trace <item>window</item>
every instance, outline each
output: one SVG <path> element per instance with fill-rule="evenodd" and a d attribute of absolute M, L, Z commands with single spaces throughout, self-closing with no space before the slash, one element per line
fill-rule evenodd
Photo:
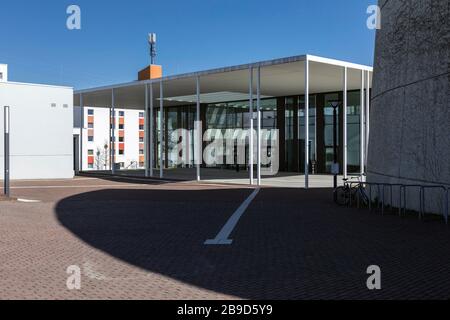
<path fill-rule="evenodd" d="M 56 103 L 52 103 L 51 106 L 52 108 L 56 108 L 57 104 L 56 106 Z"/>
<path fill-rule="evenodd" d="M 89 142 L 93 142 L 94 141 L 94 137 L 92 136 L 88 136 L 88 140 Z"/>
<path fill-rule="evenodd" d="M 88 164 L 88 169 L 94 169 L 94 164 Z"/>
<path fill-rule="evenodd" d="M 119 164 L 120 168 L 124 168 L 125 167 L 125 163 L 121 162 Z"/>
<path fill-rule="evenodd" d="M 94 123 L 88 123 L 88 127 L 89 129 L 93 129 L 94 127 Z"/>
<path fill-rule="evenodd" d="M 90 149 L 88 151 L 88 155 L 91 156 L 95 155 L 94 154 L 94 150 Z"/>
<path fill-rule="evenodd" d="M 144 118 L 144 112 L 140 112 L 139 115 L 140 118 Z"/>
<path fill-rule="evenodd" d="M 124 117 L 124 111 L 119 111 L 119 117 Z"/>
<path fill-rule="evenodd" d="M 119 155 L 124 155 L 124 150 L 119 150 Z"/>
<path fill-rule="evenodd" d="M 140 149 L 139 152 L 140 155 L 144 155 L 144 150 L 142 149 Z"/>
<path fill-rule="evenodd" d="M 140 137 L 139 140 L 140 143 L 144 143 L 144 138 L 142 137 Z"/>
<path fill-rule="evenodd" d="M 94 110 L 92 109 L 88 109 L 88 115 L 92 115 L 90 116 L 94 115 Z"/>
<path fill-rule="evenodd" d="M 124 137 L 119 137 L 119 142 L 124 142 Z"/>
<path fill-rule="evenodd" d="M 119 124 L 119 130 L 124 130 L 124 124 Z"/>
<path fill-rule="evenodd" d="M 3 74 L 4 73 L 0 72 L 0 81 L 3 80 Z"/>
<path fill-rule="evenodd" d="M 142 130 L 140 131 L 144 130 L 144 125 L 139 125 L 139 130 Z"/>

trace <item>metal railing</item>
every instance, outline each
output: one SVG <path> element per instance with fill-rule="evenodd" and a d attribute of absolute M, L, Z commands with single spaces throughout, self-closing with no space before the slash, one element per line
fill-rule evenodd
<path fill-rule="evenodd" d="M 445 223 L 449 224 L 449 204 L 450 188 L 442 185 L 409 185 L 401 184 L 379 183 L 363 182 L 357 181 L 353 182 L 349 181 L 347 183 L 351 188 L 356 187 L 362 187 L 365 191 L 369 199 L 368 207 L 371 212 L 375 204 L 381 211 L 384 216 L 387 205 L 386 204 L 386 188 L 389 192 L 389 205 L 391 212 L 394 208 L 394 188 L 398 188 L 398 213 L 400 217 L 406 214 L 408 210 L 408 190 L 415 189 L 419 191 L 419 211 L 418 209 L 419 219 L 423 219 L 427 213 L 426 198 L 426 190 L 440 189 L 442 192 L 441 199 L 442 197 L 442 215 L 445 219 Z M 352 193 L 350 192 L 349 206 L 353 205 Z M 356 200 L 357 204 L 357 208 L 361 207 L 359 196 Z M 374 201 L 374 196 L 373 189 L 376 188 L 376 201 Z"/>

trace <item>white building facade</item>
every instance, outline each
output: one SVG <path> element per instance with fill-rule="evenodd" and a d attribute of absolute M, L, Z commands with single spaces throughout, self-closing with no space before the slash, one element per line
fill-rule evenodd
<path fill-rule="evenodd" d="M 6 81 L 7 73 L 7 68 L 1 68 L 0 72 L 4 71 L 3 76 L 4 81 L 0 81 L 0 128 L 1 132 L 0 143 L 0 179 L 4 179 L 4 141 L 3 137 L 4 127 L 4 108 L 8 105 L 10 112 L 10 178 L 14 180 L 35 179 L 70 179 L 74 177 L 73 144 L 72 126 L 73 120 L 73 88 L 34 84 L 10 82 Z"/>
<path fill-rule="evenodd" d="M 137 110 L 125 110 L 116 108 L 114 117 L 110 117 L 112 111 L 108 108 L 93 108 L 86 106 L 82 114 L 81 108 L 77 107 L 74 108 L 74 131 L 75 143 L 81 152 L 76 151 L 81 158 L 79 171 L 107 171 L 111 170 L 112 156 L 112 136 L 114 136 L 115 144 L 114 162 L 117 169 L 124 170 L 144 169 L 145 165 L 144 142 L 145 137 L 144 126 L 144 112 Z M 115 119 L 115 127 L 114 134 L 112 134 L 112 127 L 113 119 Z M 81 123 L 83 123 L 82 130 L 82 141 L 80 141 L 80 132 Z"/>

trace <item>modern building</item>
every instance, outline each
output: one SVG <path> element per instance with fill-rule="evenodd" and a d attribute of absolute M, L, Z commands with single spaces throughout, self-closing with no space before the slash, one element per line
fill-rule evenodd
<path fill-rule="evenodd" d="M 0 143 L 0 179 L 4 179 L 4 141 L 3 137 L 4 127 L 4 107 L 9 105 L 10 121 L 10 179 L 49 179 L 74 178 L 72 133 L 73 115 L 73 88 L 25 83 L 9 82 L 7 76 L 7 66 L 0 64 L 0 73 L 4 79 L 0 83 L 0 128 L 1 132 Z"/>
<path fill-rule="evenodd" d="M 74 95 L 74 104 L 84 109 L 91 107 L 110 108 L 114 110 L 136 110 L 145 111 L 144 165 L 147 175 L 152 175 L 155 168 L 159 168 L 159 175 L 164 176 L 161 169 L 180 166 L 172 157 L 177 154 L 177 145 L 184 144 L 187 151 L 187 161 L 181 166 L 196 168 L 197 178 L 201 178 L 201 169 L 207 165 L 194 159 L 200 159 L 200 152 L 195 149 L 196 142 L 207 133 L 214 137 L 219 132 L 225 135 L 227 130 L 256 128 L 276 130 L 278 137 L 279 170 L 301 174 L 332 173 L 334 161 L 340 164 L 339 172 L 345 175 L 365 172 L 369 123 L 370 92 L 372 79 L 372 67 L 309 55 L 298 56 L 173 76 L 76 91 Z M 257 151 L 252 158 L 250 138 L 245 155 L 245 164 L 256 181 L 260 181 L 261 157 Z M 173 133 L 181 128 L 188 131 L 187 137 L 180 137 Z M 202 134 L 196 134 L 195 121 L 202 122 Z M 224 162 L 210 167 L 233 168 Z M 332 121 L 334 108 L 336 108 L 336 122 Z M 201 153 L 206 149 L 203 141 Z M 120 150 L 120 144 L 112 147 Z M 82 163 L 90 160 L 81 158 Z M 84 126 L 90 124 L 84 120 Z M 112 159 L 116 164 L 118 159 Z"/>
<path fill-rule="evenodd" d="M 86 128 L 83 129 L 83 140 L 81 153 L 84 159 L 83 164 L 82 171 L 102 170 L 111 170 L 111 137 L 112 119 L 114 118 L 117 124 L 115 135 L 114 134 L 117 145 L 115 152 L 116 163 L 119 169 L 144 169 L 145 165 L 144 152 L 144 112 L 136 110 L 115 109 L 115 116 L 111 115 L 111 110 L 107 108 L 93 108 L 87 107 L 82 110 L 80 107 L 74 107 L 74 134 L 78 142 L 81 125 L 81 118 L 86 119 Z M 81 111 L 84 113 L 82 118 Z"/>
<path fill-rule="evenodd" d="M 77 106 L 74 109 L 74 148 L 77 160 L 75 166 L 76 171 L 99 171 L 112 170 L 112 156 L 114 152 L 115 165 L 118 170 L 128 170 L 145 169 L 145 112 L 140 110 L 120 109 L 116 107 L 114 111 L 109 107 L 86 107 L 82 108 Z M 162 67 L 157 65 L 152 65 L 143 69 L 138 72 L 138 81 L 142 81 L 152 79 L 158 79 L 162 77 Z M 112 141 L 115 141 L 115 147 L 113 151 Z M 113 121 L 115 125 L 113 132 Z"/>

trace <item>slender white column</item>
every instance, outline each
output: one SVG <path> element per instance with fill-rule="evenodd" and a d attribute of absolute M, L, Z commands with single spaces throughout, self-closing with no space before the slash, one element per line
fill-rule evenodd
<path fill-rule="evenodd" d="M 261 184 L 261 68 L 262 67 L 258 66 L 257 71 L 257 185 L 260 186 Z"/>
<path fill-rule="evenodd" d="M 112 144 L 112 108 L 110 105 L 109 110 L 109 131 L 108 135 L 109 141 L 108 145 L 109 149 L 109 170 L 112 171 L 112 150 L 111 152 Z M 105 171 L 107 167 L 107 165 L 106 164 L 105 167 Z"/>
<path fill-rule="evenodd" d="M 145 158 L 144 162 L 145 166 L 145 176 L 148 177 L 150 176 L 149 167 L 149 142 L 148 144 L 149 138 L 149 129 L 148 131 L 149 123 L 149 100 L 148 89 L 148 85 L 146 82 L 145 87 L 145 126 L 144 124 L 145 131 L 144 146 L 145 154 Z"/>
<path fill-rule="evenodd" d="M 366 148 L 365 153 L 366 151 L 366 158 L 365 156 L 366 162 L 366 167 L 369 154 L 370 130 L 370 71 L 366 71 L 366 104 L 365 106 L 366 110 L 365 115 L 366 115 L 365 119 L 366 123 L 366 127 L 365 134 L 366 142 L 365 146 Z"/>
<path fill-rule="evenodd" d="M 365 118 L 365 105 L 364 107 L 365 101 L 364 91 L 365 79 L 365 74 L 364 70 L 361 70 L 361 81 L 360 102 L 360 172 L 362 176 L 365 172 L 365 122 L 364 124 Z"/>
<path fill-rule="evenodd" d="M 305 169 L 304 167 L 305 175 L 305 188 L 308 189 L 309 187 L 309 131 L 309 77 L 309 71 L 310 73 L 309 66 L 309 61 L 306 57 L 305 66 L 305 121 Z"/>
<path fill-rule="evenodd" d="M 84 107 L 83 96 L 84 95 L 80 94 L 80 106 L 81 110 L 80 119 L 80 136 L 79 149 L 80 147 L 79 154 L 79 171 L 83 171 L 83 162 L 84 164 L 83 157 L 84 157 L 83 148 L 84 144 L 83 143 L 83 135 L 85 118 L 84 113 Z"/>
<path fill-rule="evenodd" d="M 113 88 L 111 94 L 111 99 L 112 103 L 111 104 L 111 108 L 112 112 L 111 113 L 112 121 L 111 146 L 111 168 L 112 174 L 116 174 L 115 161 L 116 147 L 115 135 L 116 125 L 115 104 L 115 93 Z"/>
<path fill-rule="evenodd" d="M 160 178 L 164 177 L 164 125 L 164 110 L 163 92 L 164 94 L 163 87 L 163 82 L 161 78 L 160 85 Z"/>
<path fill-rule="evenodd" d="M 249 73 L 249 107 L 250 117 L 249 148 L 249 167 L 250 181 L 250 185 L 254 185 L 254 131 L 253 133 L 254 127 L 254 123 L 253 100 L 253 67 L 250 67 Z"/>
<path fill-rule="evenodd" d="M 150 82 L 150 96 L 149 101 L 150 99 L 149 121 L 150 122 L 149 129 L 149 141 L 150 139 L 149 145 L 150 143 L 149 150 L 149 163 L 150 177 L 153 177 L 154 173 L 153 171 L 154 165 L 154 112 L 154 108 L 153 87 L 153 82 Z"/>
<path fill-rule="evenodd" d="M 202 133 L 200 129 L 200 126 L 197 127 L 197 132 L 196 143 L 193 144 L 197 146 L 195 149 L 195 157 L 197 176 L 197 181 L 201 181 L 201 170 L 202 148 Z M 199 125 L 201 120 L 200 114 L 201 108 L 200 93 L 200 78 L 201 77 L 197 76 L 196 81 L 196 96 L 197 104 L 196 115 L 196 119 L 197 125 Z"/>
<path fill-rule="evenodd" d="M 344 66 L 344 74 L 343 78 L 344 82 L 343 97 L 343 173 L 345 180 L 348 176 L 348 117 L 347 113 L 348 99 L 348 68 Z"/>

